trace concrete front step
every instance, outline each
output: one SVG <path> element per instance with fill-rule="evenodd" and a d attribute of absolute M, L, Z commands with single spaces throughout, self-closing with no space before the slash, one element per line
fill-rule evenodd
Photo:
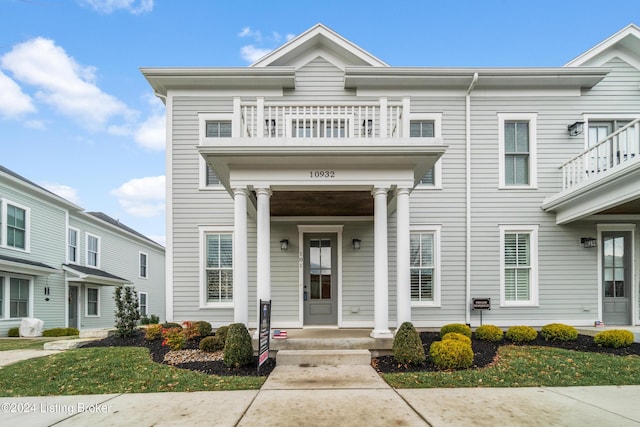
<path fill-rule="evenodd" d="M 359 350 L 279 350 L 276 355 L 276 365 L 283 365 L 312 366 L 325 365 L 370 365 L 371 361 L 371 353 L 367 350 Z"/>

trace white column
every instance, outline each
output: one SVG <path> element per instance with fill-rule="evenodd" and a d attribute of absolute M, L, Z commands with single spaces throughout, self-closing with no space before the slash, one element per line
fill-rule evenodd
<path fill-rule="evenodd" d="M 375 188 L 372 192 L 374 199 L 374 311 L 374 329 L 370 335 L 375 338 L 387 338 L 393 336 L 388 327 L 388 248 L 387 225 L 387 189 L 383 188 Z"/>
<path fill-rule="evenodd" d="M 256 189 L 257 203 L 257 292 L 258 306 L 260 300 L 271 300 L 270 274 L 270 202 L 271 190 L 264 188 Z"/>
<path fill-rule="evenodd" d="M 248 194 L 246 188 L 234 188 L 234 217 L 233 266 L 234 290 L 233 298 L 234 304 L 234 323 L 244 323 L 248 328 L 248 249 L 247 226 L 247 198 Z"/>
<path fill-rule="evenodd" d="M 397 190 L 397 208 L 396 212 L 397 216 L 397 279 L 396 283 L 397 291 L 397 328 L 403 323 L 411 321 L 411 302 L 410 265 L 410 205 L 409 200 L 410 190 L 406 188 L 401 188 Z"/>

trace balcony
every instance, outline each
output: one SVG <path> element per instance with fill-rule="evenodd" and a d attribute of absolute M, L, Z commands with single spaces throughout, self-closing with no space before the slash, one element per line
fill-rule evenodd
<path fill-rule="evenodd" d="M 640 183 L 640 117 L 604 138 L 593 146 L 561 165 L 562 179 L 562 191 L 544 201 L 542 208 L 547 211 L 556 212 L 556 223 L 561 224 L 570 222 L 595 214 L 639 214 Z"/>

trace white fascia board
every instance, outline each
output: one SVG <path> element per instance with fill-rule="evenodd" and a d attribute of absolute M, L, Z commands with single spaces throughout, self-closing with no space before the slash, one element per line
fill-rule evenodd
<path fill-rule="evenodd" d="M 565 64 L 564 67 L 577 67 L 581 66 L 602 53 L 606 50 L 621 42 L 627 37 L 635 37 L 636 39 L 640 39 L 640 28 L 634 24 L 629 24 L 629 25 L 611 36 L 585 52 Z"/>

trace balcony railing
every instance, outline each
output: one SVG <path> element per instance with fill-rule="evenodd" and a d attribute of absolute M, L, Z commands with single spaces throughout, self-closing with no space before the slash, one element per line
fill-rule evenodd
<path fill-rule="evenodd" d="M 561 165 L 563 184 L 563 190 L 576 186 L 588 180 L 594 179 L 613 169 L 621 168 L 633 161 L 640 161 L 640 118 L 638 118 L 603 139 L 577 156 Z"/>
<path fill-rule="evenodd" d="M 241 115 L 241 123 L 240 136 L 247 138 L 395 138 L 402 136 L 403 106 L 383 103 L 378 104 L 348 105 L 318 105 L 314 106 L 286 105 L 262 105 L 258 102 L 253 104 L 244 104 L 240 105 Z"/>

